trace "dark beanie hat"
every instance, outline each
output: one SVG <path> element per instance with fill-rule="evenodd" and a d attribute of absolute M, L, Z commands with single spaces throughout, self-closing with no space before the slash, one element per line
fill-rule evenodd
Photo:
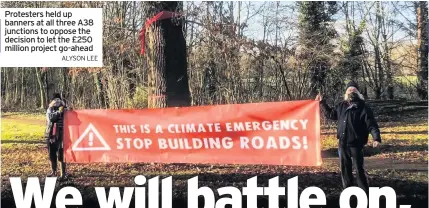
<path fill-rule="evenodd" d="M 359 87 L 357 83 L 353 81 L 351 81 L 347 84 L 346 89 L 350 87 L 354 87 L 359 90 Z"/>
<path fill-rule="evenodd" d="M 57 99 L 55 98 L 61 99 L 61 97 L 60 93 L 54 93 L 53 95 L 53 99 Z"/>

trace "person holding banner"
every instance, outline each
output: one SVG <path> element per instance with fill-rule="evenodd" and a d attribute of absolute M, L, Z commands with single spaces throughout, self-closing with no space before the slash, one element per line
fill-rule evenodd
<path fill-rule="evenodd" d="M 369 187 L 367 176 L 363 166 L 364 162 L 363 148 L 367 144 L 369 135 L 370 133 L 374 141 L 372 146 L 377 147 L 381 140 L 380 132 L 378 124 L 374 116 L 372 109 L 366 105 L 363 95 L 358 91 L 358 85 L 352 81 L 347 84 L 344 100 L 338 104 L 333 108 L 327 105 L 326 101 L 321 95 L 317 95 L 316 100 L 321 102 L 321 108 L 328 119 L 338 121 L 337 132 L 337 138 L 339 141 L 339 146 L 340 170 L 344 189 L 345 189 L 353 185 L 352 162 L 356 169 L 358 186 L 364 190 L 368 195 Z"/>
<path fill-rule="evenodd" d="M 45 135 L 47 142 L 48 147 L 49 157 L 51 164 L 52 172 L 48 175 L 49 177 L 53 176 L 57 176 L 57 160 L 59 160 L 61 164 L 61 168 L 60 177 L 65 179 L 66 175 L 66 165 L 64 161 L 63 142 L 63 119 L 64 111 L 67 107 L 62 99 L 60 93 L 55 93 L 51 102 L 48 107 L 46 115 L 47 119 L 47 126 L 46 130 Z"/>

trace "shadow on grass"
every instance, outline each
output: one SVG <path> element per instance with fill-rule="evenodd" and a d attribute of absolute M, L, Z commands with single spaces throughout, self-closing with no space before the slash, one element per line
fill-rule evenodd
<path fill-rule="evenodd" d="M 370 146 L 365 146 L 364 151 L 364 156 L 367 157 L 378 155 L 378 154 L 393 153 L 409 152 L 416 151 L 427 151 L 429 146 L 425 145 L 400 145 L 382 144 L 382 145 L 376 148 L 374 148 Z M 321 154 L 323 158 L 327 158 L 338 157 L 338 148 L 329 148 L 331 149 L 323 150 Z"/>
<path fill-rule="evenodd" d="M 428 131 L 402 131 L 398 132 L 381 132 L 381 134 L 402 134 L 400 135 L 405 134 L 413 135 L 418 134 L 423 134 L 427 135 L 428 133 Z"/>
<path fill-rule="evenodd" d="M 408 135 L 414 135 L 423 134 L 427 135 L 428 133 L 428 131 L 400 131 L 398 132 L 381 132 L 382 135 L 389 134 Z M 322 132 L 321 135 L 329 135 L 336 136 L 336 132 Z"/>
<path fill-rule="evenodd" d="M 2 114 L 0 118 L 6 118 L 10 117 L 10 115 L 6 115 Z"/>
<path fill-rule="evenodd" d="M 328 158 L 339 157 L 338 150 L 338 148 L 328 148 L 330 149 L 322 150 L 321 153 L 321 157 L 324 158 Z"/>
<path fill-rule="evenodd" d="M 24 111 L 23 111 L 19 109 L 8 109 L 2 108 L 1 111 L 2 115 L 1 117 L 12 115 L 27 114 L 41 114 L 45 113 L 45 109 L 28 109 Z"/>
<path fill-rule="evenodd" d="M 29 140 L 31 141 L 25 140 L 1 140 L 1 144 L 46 144 L 46 142 L 44 141 L 35 141 Z"/>
<path fill-rule="evenodd" d="M 428 150 L 428 146 L 426 145 L 408 145 L 404 146 L 400 145 L 392 145 L 386 144 L 388 145 L 383 145 L 377 148 L 367 147 L 365 148 L 364 153 L 365 156 L 372 156 L 385 153 L 400 153 L 404 152 L 421 151 L 426 151 Z"/>
<path fill-rule="evenodd" d="M 339 208 L 339 197 L 342 190 L 341 185 L 341 180 L 339 174 L 328 172 L 320 173 L 302 173 L 272 174 L 262 174 L 258 175 L 258 187 L 268 186 L 268 180 L 279 175 L 280 187 L 288 187 L 287 180 L 292 178 L 298 175 L 299 195 L 305 187 L 316 186 L 323 190 L 327 199 L 327 205 L 318 207 L 326 207 Z M 172 201 L 173 207 L 187 207 L 187 188 L 186 181 L 198 175 L 199 187 L 208 186 L 213 190 L 216 200 L 220 199 L 216 188 L 228 186 L 233 186 L 242 191 L 242 187 L 246 185 L 246 181 L 256 175 L 252 174 L 239 173 L 223 174 L 204 173 L 200 174 L 173 176 L 173 183 L 178 185 L 173 185 L 173 196 Z M 383 187 L 388 186 L 394 189 L 397 195 L 397 208 L 400 205 L 410 205 L 415 208 L 420 207 L 428 207 L 428 185 L 427 183 L 404 180 L 385 178 L 381 176 L 370 176 L 369 181 L 371 187 Z M 72 177 L 68 182 L 60 182 L 59 187 L 71 186 L 79 189 L 82 195 L 83 205 L 78 207 L 89 207 L 94 208 L 99 207 L 98 200 L 93 186 L 87 188 L 82 184 L 74 184 Z M 2 190 L 2 205 L 5 207 L 15 207 L 15 205 L 9 184 L 6 184 L 6 188 Z M 268 197 L 258 197 L 257 207 L 268 207 Z M 281 195 L 279 202 L 280 207 L 287 207 L 288 198 Z M 380 207 L 386 207 L 386 198 L 380 197 Z M 247 207 L 247 198 L 243 195 L 241 207 Z M 204 207 L 204 202 L 201 196 L 199 202 L 199 207 Z M 51 207 L 55 207 L 55 197 L 58 191 L 57 187 L 54 197 L 53 203 Z M 146 175 L 147 180 L 159 175 Z M 154 198 L 148 199 L 147 196 L 148 191 L 146 188 L 146 203 Z M 127 186 L 132 187 L 136 185 L 131 181 Z M 134 196 L 129 207 L 134 207 Z M 356 207 L 356 201 L 352 200 L 352 207 Z M 160 179 L 170 176 L 168 175 L 160 175 Z M 108 180 L 110 176 L 100 180 Z M 159 194 L 160 206 L 162 200 Z M 185 183 L 174 183 L 174 182 L 181 181 Z"/>

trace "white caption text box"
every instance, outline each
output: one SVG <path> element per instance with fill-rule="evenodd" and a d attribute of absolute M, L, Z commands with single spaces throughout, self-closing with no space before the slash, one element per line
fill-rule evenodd
<path fill-rule="evenodd" d="M 103 67 L 103 48 L 102 44 L 103 36 L 103 31 L 102 8 L 0 8 L 0 67 Z"/>

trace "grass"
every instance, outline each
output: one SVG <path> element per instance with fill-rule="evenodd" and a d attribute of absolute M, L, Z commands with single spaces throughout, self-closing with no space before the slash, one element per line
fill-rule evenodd
<path fill-rule="evenodd" d="M 17 143 L 25 143 L 38 142 L 42 141 L 44 136 L 45 126 L 38 124 L 32 124 L 24 123 L 20 120 L 10 120 L 2 122 L 1 133 L 1 139 L 2 143 L 2 148 L 7 148 Z"/>
<path fill-rule="evenodd" d="M 45 121 L 46 119 L 45 115 L 41 113 L 32 113 L 14 112 L 2 112 L 1 115 L 2 118 L 6 118 L 10 117 L 14 119 L 22 119 L 26 120 L 41 121 Z"/>
<path fill-rule="evenodd" d="M 160 175 L 164 176 L 172 175 L 174 183 L 173 196 L 175 200 L 186 199 L 186 181 L 192 177 L 198 175 L 202 185 L 206 185 L 212 188 L 218 188 L 224 186 L 242 187 L 246 185 L 246 180 L 251 177 L 257 175 L 263 185 L 267 185 L 269 179 L 276 176 L 282 178 L 280 185 L 286 186 L 286 180 L 295 176 L 299 176 L 300 190 L 309 186 L 317 186 L 323 189 L 329 200 L 337 200 L 341 189 L 341 180 L 338 173 L 338 164 L 336 156 L 337 141 L 335 137 L 335 129 L 327 129 L 322 132 L 322 143 L 324 162 L 321 167 L 301 167 L 279 166 L 249 165 L 206 165 L 188 164 L 184 165 L 172 164 L 101 164 L 70 164 L 68 168 L 72 179 L 60 182 L 58 187 L 69 186 L 77 187 L 83 194 L 84 201 L 94 200 L 94 190 L 87 187 L 104 186 L 134 186 L 133 180 L 136 175 L 142 174 L 148 177 Z M 405 122 L 399 123 L 381 123 L 383 145 L 378 149 L 366 148 L 367 159 L 366 164 L 371 186 L 389 186 L 394 188 L 399 197 L 410 202 L 427 203 L 428 190 L 427 181 L 427 164 L 428 160 L 427 135 L 428 128 L 426 115 L 426 120 L 410 123 Z M 30 114 L 9 113 L 2 114 L 1 129 L 1 146 L 2 202 L 12 200 L 8 177 L 21 176 L 24 181 L 28 177 L 35 177 L 44 178 L 49 170 L 49 162 L 43 136 L 45 128 L 44 114 Z"/>

